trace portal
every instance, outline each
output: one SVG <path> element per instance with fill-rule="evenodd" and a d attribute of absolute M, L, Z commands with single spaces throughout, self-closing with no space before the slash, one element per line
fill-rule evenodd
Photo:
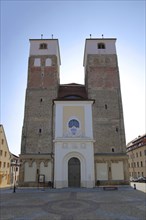
<path fill-rule="evenodd" d="M 72 158 L 68 161 L 68 186 L 71 187 L 80 187 L 80 160 L 78 158 L 74 157 Z"/>

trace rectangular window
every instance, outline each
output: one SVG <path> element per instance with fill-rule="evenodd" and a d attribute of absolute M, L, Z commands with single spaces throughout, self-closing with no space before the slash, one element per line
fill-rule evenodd
<path fill-rule="evenodd" d="M 2 152 L 4 151 L 0 150 L 0 156 L 2 156 Z"/>
<path fill-rule="evenodd" d="M 139 167 L 139 162 L 137 162 L 137 167 Z"/>
<path fill-rule="evenodd" d="M 141 160 L 141 167 L 143 167 L 143 162 Z"/>
<path fill-rule="evenodd" d="M 5 158 L 7 156 L 7 152 L 5 150 Z"/>
<path fill-rule="evenodd" d="M 4 169 L 6 166 L 6 162 L 4 162 L 3 165 Z"/>
<path fill-rule="evenodd" d="M 140 158 L 142 155 L 141 150 L 140 152 Z"/>

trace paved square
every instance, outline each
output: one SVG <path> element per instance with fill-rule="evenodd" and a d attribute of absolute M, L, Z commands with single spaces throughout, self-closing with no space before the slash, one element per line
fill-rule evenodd
<path fill-rule="evenodd" d="M 16 192 L 14 194 L 12 189 L 2 190 L 0 191 L 1 193 L 0 219 L 5 220 L 146 220 L 146 194 L 142 192 L 135 190 L 128 186 L 126 187 L 119 187 L 118 190 L 103 190 L 103 188 L 87 189 L 65 188 L 67 189 L 16 189 Z"/>

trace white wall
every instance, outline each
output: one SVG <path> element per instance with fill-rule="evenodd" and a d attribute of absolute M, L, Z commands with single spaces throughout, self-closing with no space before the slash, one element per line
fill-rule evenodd
<path fill-rule="evenodd" d="M 26 162 L 24 168 L 24 182 L 35 182 L 36 180 L 36 163 L 34 162 L 32 163 L 32 167 L 31 165 L 30 167 L 28 162 Z"/>
<path fill-rule="evenodd" d="M 112 180 L 124 180 L 124 175 L 123 162 L 121 161 L 117 163 L 112 163 L 111 166 L 112 176 Z"/>
<path fill-rule="evenodd" d="M 94 166 L 94 156 L 93 145 L 94 139 L 93 141 L 92 120 L 92 107 L 93 101 L 84 101 L 78 100 L 80 101 L 55 101 L 55 141 L 54 139 L 55 145 L 55 173 L 54 180 L 56 188 L 68 187 L 68 162 L 70 158 L 75 157 L 80 160 L 81 170 L 81 187 L 92 187 L 95 185 Z M 80 116 L 79 120 L 85 125 L 85 129 L 83 129 L 85 133 L 84 135 L 80 135 L 68 136 L 64 135 L 63 131 L 63 127 L 68 126 L 66 122 L 66 117 L 63 117 L 63 109 L 66 114 L 65 107 L 81 107 L 83 108 L 76 108 L 76 112 L 70 111 L 69 112 L 67 117 L 71 118 L 76 116 L 76 114 Z M 82 114 L 78 114 L 81 110 Z M 84 127 L 81 124 L 81 128 Z M 70 109 L 72 108 L 67 108 Z M 77 110 L 78 109 L 78 113 Z"/>
<path fill-rule="evenodd" d="M 63 107 L 66 106 L 83 106 L 84 108 L 85 116 L 84 120 L 85 124 L 85 136 L 92 139 L 93 138 L 93 134 L 92 115 L 92 107 L 93 101 L 55 101 L 55 113 L 56 117 L 55 122 L 55 138 L 58 138 L 63 137 Z M 70 118 L 72 116 L 71 114 Z"/>
<path fill-rule="evenodd" d="M 68 162 L 70 158 L 75 157 L 79 159 L 80 160 L 81 168 L 81 187 L 94 187 L 95 182 L 94 178 L 94 158 L 93 147 L 93 143 L 89 142 L 85 143 L 81 142 L 73 142 L 67 141 L 69 142 L 63 143 L 59 142 L 55 143 L 55 178 L 54 176 L 55 182 L 55 187 L 57 188 L 68 187 Z"/>
<path fill-rule="evenodd" d="M 52 181 L 51 172 L 52 174 L 51 169 L 51 162 L 49 162 L 46 164 L 47 166 L 44 165 L 44 162 L 41 162 L 40 165 L 40 174 L 46 175 L 45 176 L 45 182 L 50 181 Z"/>
<path fill-rule="evenodd" d="M 134 184 L 136 187 L 136 189 L 146 193 L 146 183 L 145 183 L 131 182 L 130 184 L 134 189 Z"/>
<path fill-rule="evenodd" d="M 96 174 L 97 180 L 108 180 L 108 168 L 107 163 L 96 163 Z"/>

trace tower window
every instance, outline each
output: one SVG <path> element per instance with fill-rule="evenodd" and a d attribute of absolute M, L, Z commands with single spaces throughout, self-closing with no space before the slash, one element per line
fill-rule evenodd
<path fill-rule="evenodd" d="M 43 102 L 43 99 L 41 97 L 40 102 Z"/>
<path fill-rule="evenodd" d="M 118 127 L 116 127 L 116 132 L 118 132 Z"/>
<path fill-rule="evenodd" d="M 45 62 L 46 67 L 47 66 L 51 66 L 52 64 L 52 60 L 49 58 L 47 58 Z"/>
<path fill-rule="evenodd" d="M 47 49 L 47 44 L 45 43 L 41 43 L 40 45 L 40 49 Z"/>
<path fill-rule="evenodd" d="M 40 135 L 42 133 L 42 129 L 40 127 L 39 132 Z"/>
<path fill-rule="evenodd" d="M 112 148 L 112 152 L 115 152 L 115 150 L 116 149 Z"/>
<path fill-rule="evenodd" d="M 98 43 L 98 49 L 105 49 L 105 44 L 103 43 Z"/>

